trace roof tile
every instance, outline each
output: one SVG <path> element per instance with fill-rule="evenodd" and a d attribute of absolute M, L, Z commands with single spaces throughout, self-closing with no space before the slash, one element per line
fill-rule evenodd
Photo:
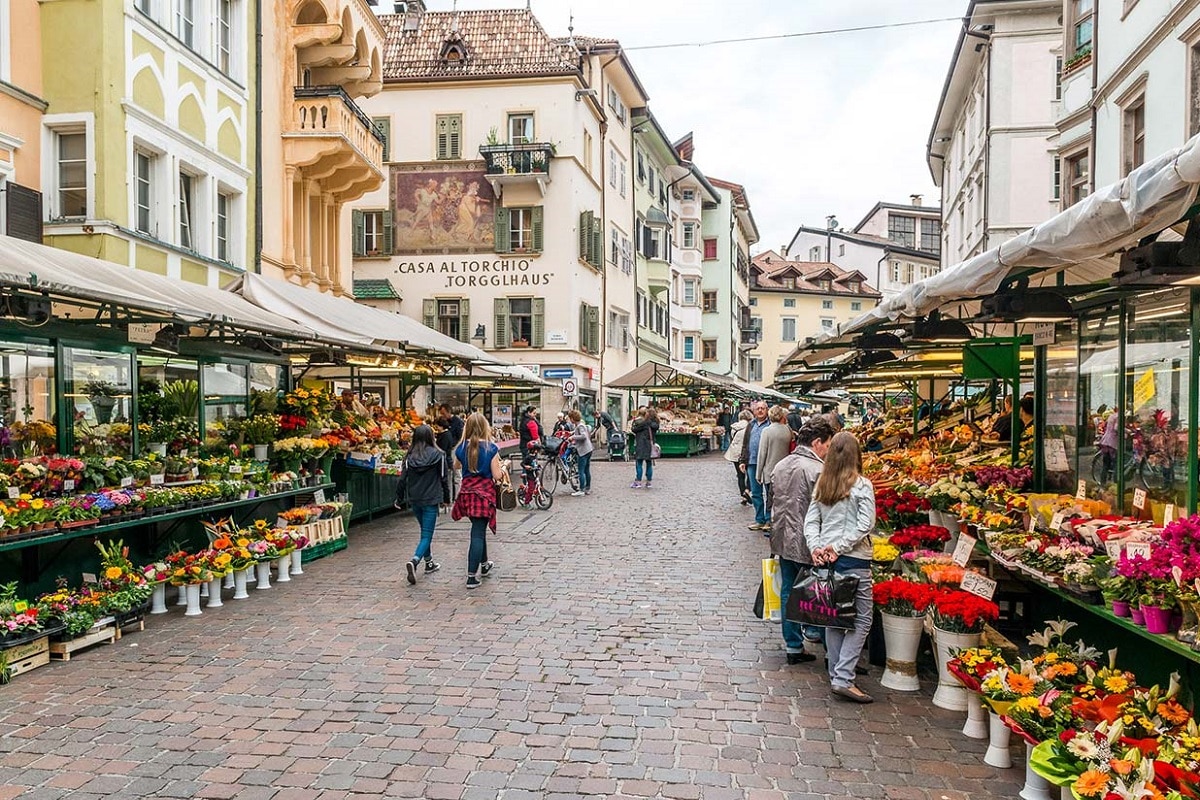
<path fill-rule="evenodd" d="M 353 292 L 355 299 L 402 299 L 389 279 L 354 279 L 353 284 Z"/>

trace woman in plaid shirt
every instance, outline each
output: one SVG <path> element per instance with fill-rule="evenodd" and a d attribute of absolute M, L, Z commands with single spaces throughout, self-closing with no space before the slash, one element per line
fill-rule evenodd
<path fill-rule="evenodd" d="M 492 442 L 490 425 L 483 415 L 477 412 L 467 417 L 462 440 L 455 449 L 455 466 L 462 469 L 462 485 L 452 511 L 452 518 L 457 521 L 467 516 L 471 521 L 471 533 L 468 561 L 467 589 L 475 589 L 481 584 L 481 577 L 487 577 L 495 565 L 487 559 L 486 529 L 496 530 L 496 483 L 508 483 L 509 479 L 499 455 L 498 447 Z"/>

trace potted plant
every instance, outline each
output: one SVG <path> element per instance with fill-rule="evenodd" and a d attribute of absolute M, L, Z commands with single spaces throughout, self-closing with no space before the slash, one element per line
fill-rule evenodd
<path fill-rule="evenodd" d="M 144 423 L 139 426 L 139 434 L 146 442 L 146 448 L 148 452 L 161 457 L 166 456 L 168 444 L 175 438 L 175 431 L 173 422 L 161 419 L 150 423 Z"/>
<path fill-rule="evenodd" d="M 916 656 L 923 631 L 926 611 L 933 598 L 935 590 L 930 584 L 911 581 L 896 577 L 873 585 L 874 601 L 880 612 L 887 656 L 887 666 L 881 680 L 882 686 L 899 691 L 919 691 L 916 665 Z"/>
<path fill-rule="evenodd" d="M 268 457 L 268 446 L 277 438 L 279 431 L 279 418 L 273 414 L 260 414 L 248 419 L 244 426 L 243 433 L 247 442 L 254 446 L 254 456 L 256 461 L 266 461 Z"/>
<path fill-rule="evenodd" d="M 986 623 L 999 618 L 999 607 L 993 602 L 961 590 L 941 590 L 935 594 L 930 605 L 932 617 L 934 646 L 939 673 L 939 683 L 933 699 L 933 704 L 949 710 L 964 711 L 968 709 L 968 696 L 966 688 L 953 676 L 948 667 L 952 652 L 978 646 Z"/>
<path fill-rule="evenodd" d="M 95 414 L 97 423 L 103 425 L 111 422 L 112 414 L 117 402 L 117 398 L 120 393 L 120 388 L 112 382 L 100 380 L 94 380 L 85 383 L 81 388 L 81 393 L 88 397 Z"/>

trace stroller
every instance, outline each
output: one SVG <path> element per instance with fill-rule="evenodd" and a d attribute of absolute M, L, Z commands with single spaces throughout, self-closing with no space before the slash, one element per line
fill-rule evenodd
<path fill-rule="evenodd" d="M 627 438 L 625 432 L 618 429 L 612 417 L 606 412 L 601 412 L 599 418 L 602 426 L 606 432 L 607 441 L 608 461 L 622 460 L 626 461 L 626 448 Z"/>

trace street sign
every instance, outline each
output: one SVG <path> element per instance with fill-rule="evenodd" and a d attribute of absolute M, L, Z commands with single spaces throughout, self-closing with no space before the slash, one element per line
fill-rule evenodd
<path fill-rule="evenodd" d="M 572 368 L 547 368 L 542 370 L 541 375 L 547 379 L 568 379 L 573 378 L 574 373 Z"/>
<path fill-rule="evenodd" d="M 578 393 L 578 388 L 577 383 L 572 377 L 567 379 L 563 380 L 562 387 L 564 397 L 575 397 Z"/>

